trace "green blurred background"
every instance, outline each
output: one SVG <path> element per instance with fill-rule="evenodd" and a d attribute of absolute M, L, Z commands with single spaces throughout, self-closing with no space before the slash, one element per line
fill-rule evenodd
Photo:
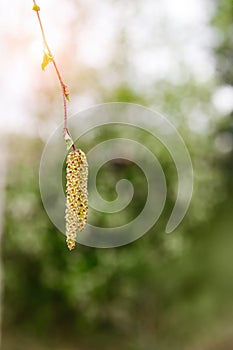
<path fill-rule="evenodd" d="M 2 350 L 39 349 L 78 350 L 101 349 L 150 350 L 185 349 L 198 350 L 233 349 L 233 183 L 232 179 L 233 125 L 232 121 L 233 101 L 233 0 L 199 1 L 163 1 L 139 0 L 79 1 L 71 0 L 57 3 L 53 1 L 39 3 L 50 43 L 71 93 L 70 114 L 101 102 L 121 101 L 141 104 L 166 114 L 184 138 L 192 158 L 194 169 L 194 191 L 191 206 L 184 220 L 172 235 L 164 235 L 166 223 L 175 199 L 174 192 L 177 182 L 174 165 L 166 150 L 156 144 L 156 153 L 166 175 L 168 186 L 168 196 L 164 212 L 157 224 L 144 237 L 129 245 L 114 249 L 97 249 L 80 246 L 72 253 L 67 250 L 64 237 L 49 220 L 41 202 L 38 180 L 38 173 L 40 158 L 48 136 L 62 120 L 62 104 L 59 87 L 53 69 L 49 66 L 43 74 L 40 70 L 41 40 L 37 21 L 30 2 L 22 4 L 18 1 L 10 11 L 6 1 L 2 2 L 1 9 L 6 15 L 2 28 L 2 39 L 7 55 L 3 55 L 1 64 L 4 84 L 2 88 L 3 104 L 1 126 L 1 157 L 0 214 L 2 218 L 1 237 L 2 304 L 1 308 Z M 120 215 L 119 222 L 129 215 L 134 217 L 143 206 L 147 189 L 145 180 L 138 168 L 131 163 L 114 163 L 104 166 L 98 185 L 105 198 L 113 199 L 116 179 L 127 178 L 134 184 L 137 204 L 130 207 L 130 212 Z M 109 130 L 104 128 L 91 138 L 91 146 L 109 137 Z M 141 134 L 141 142 L 153 150 L 153 143 L 147 134 Z M 107 221 L 104 214 L 96 213 L 95 223 L 101 225 Z M 85 136 L 81 142 L 83 150 L 88 151 L 90 143 Z M 112 130 L 112 137 L 122 136 Z"/>

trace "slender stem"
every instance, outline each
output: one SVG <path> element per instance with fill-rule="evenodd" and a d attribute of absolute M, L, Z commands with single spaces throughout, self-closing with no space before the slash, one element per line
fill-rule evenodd
<path fill-rule="evenodd" d="M 40 16 L 39 11 L 36 11 L 36 12 L 38 19 L 42 35 L 44 44 L 50 54 L 51 54 L 51 52 L 48 45 L 45 35 L 45 34 L 41 20 Z M 34 4 L 36 5 L 36 4 L 35 0 L 33 0 Z"/>
<path fill-rule="evenodd" d="M 36 9 L 36 12 L 40 27 L 42 35 L 43 41 L 44 46 L 49 56 L 52 57 L 52 60 L 57 76 L 62 89 L 63 100 L 64 118 L 64 127 L 63 131 L 64 135 L 64 139 L 68 134 L 70 136 L 67 123 L 67 99 L 69 99 L 69 92 L 67 87 L 62 78 L 59 70 L 55 60 L 52 54 L 48 44 L 46 38 L 45 34 L 40 15 L 39 11 L 39 7 L 37 11 Z M 34 5 L 37 6 L 36 2 L 37 1 L 33 0 Z M 76 149 L 75 145 L 73 143 L 73 148 Z"/>
<path fill-rule="evenodd" d="M 64 113 L 64 131 L 68 129 L 67 122 L 67 104 L 65 95 L 63 93 L 63 99 Z"/>

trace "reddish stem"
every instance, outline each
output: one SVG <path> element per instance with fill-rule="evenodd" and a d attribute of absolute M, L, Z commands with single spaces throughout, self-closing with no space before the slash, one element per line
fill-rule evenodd
<path fill-rule="evenodd" d="M 47 50 L 50 57 L 53 57 L 52 61 L 60 84 L 62 89 L 63 98 L 64 118 L 64 137 L 66 132 L 68 132 L 69 135 L 69 133 L 67 125 L 67 99 L 69 95 L 68 89 L 62 78 L 59 70 L 55 60 L 48 45 L 45 34 L 41 19 L 39 12 L 39 10 L 36 11 L 36 12 L 40 27 L 43 39 L 43 42 L 46 49 Z M 34 5 L 36 5 L 36 1 L 34 0 L 33 1 Z"/>

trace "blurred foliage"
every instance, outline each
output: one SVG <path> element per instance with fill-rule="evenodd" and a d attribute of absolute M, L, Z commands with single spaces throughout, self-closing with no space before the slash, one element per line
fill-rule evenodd
<path fill-rule="evenodd" d="M 225 83 L 233 85 L 233 79 L 232 60 L 231 60 L 233 53 L 232 29 L 233 23 L 233 5 L 232 1 L 224 0 L 220 0 L 218 3 L 218 9 L 217 13 L 212 22 L 213 25 L 219 30 L 219 34 L 222 40 L 216 50 L 217 56 L 218 65 L 217 67 L 219 74 L 220 79 Z"/>
<path fill-rule="evenodd" d="M 16 350 L 32 348 L 29 338 L 33 339 L 35 349 L 115 349 L 120 348 L 130 350 L 204 349 L 206 344 L 217 341 L 232 331 L 233 311 L 233 262 L 231 248 L 233 243 L 232 228 L 233 191 L 232 182 L 232 153 L 222 154 L 215 149 L 215 136 L 223 129 L 223 124 L 215 119 L 216 112 L 209 101 L 216 83 L 210 82 L 199 85 L 191 78 L 178 86 L 165 81 L 158 82 L 149 92 L 137 91 L 128 82 L 122 82 L 110 89 L 101 85 L 101 79 L 93 73 L 100 90 L 100 100 L 105 101 L 122 101 L 153 105 L 169 115 L 185 139 L 193 161 L 195 176 L 193 200 L 189 211 L 179 228 L 170 236 L 164 235 L 164 228 L 175 198 L 176 178 L 174 166 L 167 151 L 144 132 L 135 136 L 156 154 L 166 174 L 168 183 L 168 197 L 164 213 L 157 224 L 141 239 L 127 246 L 106 250 L 79 246 L 72 254 L 67 250 L 64 236 L 60 234 L 49 220 L 41 202 L 38 181 L 39 163 L 44 144 L 40 139 L 29 139 L 13 135 L 9 141 L 10 152 L 8 165 L 3 252 L 5 274 L 4 311 L 4 327 L 3 350 Z M 131 205 L 128 212 L 114 219 L 121 224 L 126 219 L 125 215 L 136 216 L 143 206 L 146 194 L 145 180 L 139 168 L 129 162 L 117 163 L 106 163 L 101 171 L 97 184 L 104 198 L 113 199 L 115 192 L 114 184 L 121 178 L 128 178 L 138 190 L 134 193 L 137 205 Z M 219 68 L 219 81 L 232 84 L 232 68 L 230 64 L 232 49 L 232 0 L 221 0 L 212 24 L 222 31 L 224 39 L 216 50 L 216 58 Z M 190 130 L 186 117 L 187 111 L 195 109 L 196 113 L 201 111 L 212 116 L 209 133 L 196 133 Z M 87 150 L 102 141 L 112 137 L 122 136 L 122 132 L 103 128 L 90 137 L 80 140 L 82 149 Z M 105 215 L 98 213 L 95 217 L 95 224 L 99 225 L 109 223 Z M 230 130 L 231 123 L 228 117 L 224 123 L 225 130 Z M 121 75 L 122 66 L 118 68 L 117 74 Z"/>

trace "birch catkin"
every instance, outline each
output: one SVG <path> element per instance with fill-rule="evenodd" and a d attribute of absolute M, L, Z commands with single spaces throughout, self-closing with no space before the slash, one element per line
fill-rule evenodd
<path fill-rule="evenodd" d="M 69 153 L 67 157 L 66 180 L 67 180 L 66 187 L 66 193 L 67 197 L 66 202 L 66 239 L 68 247 L 71 251 L 75 247 L 76 235 L 77 230 L 82 231 L 85 227 L 87 219 L 88 209 L 88 193 L 87 189 L 88 173 L 88 165 L 86 157 L 84 152 L 80 150 L 76 150 Z"/>

